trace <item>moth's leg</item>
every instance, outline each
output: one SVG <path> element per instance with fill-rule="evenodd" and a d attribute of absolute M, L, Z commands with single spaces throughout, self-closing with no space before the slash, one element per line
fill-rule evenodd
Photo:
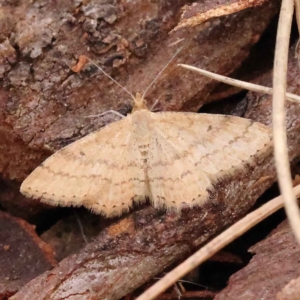
<path fill-rule="evenodd" d="M 117 111 L 113 110 L 109 110 L 107 111 L 106 111 L 100 114 L 94 115 L 85 116 L 87 117 L 85 118 L 89 118 L 100 117 L 107 114 L 111 113 L 116 115 L 120 117 L 121 118 L 122 118 L 126 117 Z"/>
<path fill-rule="evenodd" d="M 152 112 L 154 112 L 154 109 L 157 104 L 158 104 L 160 96 L 158 99 L 156 99 L 152 106 L 150 110 Z"/>

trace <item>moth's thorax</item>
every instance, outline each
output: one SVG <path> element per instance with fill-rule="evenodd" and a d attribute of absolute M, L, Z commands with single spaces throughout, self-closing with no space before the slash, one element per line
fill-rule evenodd
<path fill-rule="evenodd" d="M 134 132 L 133 132 L 135 139 L 142 154 L 146 156 L 147 154 L 150 141 L 151 129 L 151 122 L 152 124 L 151 116 L 153 113 L 146 109 L 142 109 L 133 113 L 131 117 L 132 117 L 133 128 Z"/>
<path fill-rule="evenodd" d="M 135 111 L 147 109 L 147 101 L 145 100 L 141 94 L 137 93 L 135 98 L 134 99 L 133 107 L 132 109 L 132 113 L 137 112 Z"/>
<path fill-rule="evenodd" d="M 150 131 L 151 121 L 151 112 L 147 108 L 147 102 L 141 94 L 137 93 L 134 99 L 134 103 L 131 116 L 133 125 L 133 132 L 135 140 L 142 156 L 145 163 L 147 160 L 149 146 L 151 130 Z"/>
<path fill-rule="evenodd" d="M 132 114 L 132 120 L 134 131 L 134 132 L 138 137 L 138 139 L 143 139 L 145 136 L 145 138 L 150 135 L 151 117 L 152 113 L 148 110 L 147 109 L 143 109 L 137 111 Z"/>

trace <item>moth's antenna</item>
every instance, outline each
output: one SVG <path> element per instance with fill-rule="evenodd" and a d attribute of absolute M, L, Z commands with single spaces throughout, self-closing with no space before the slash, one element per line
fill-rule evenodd
<path fill-rule="evenodd" d="M 120 84 L 106 72 L 97 64 L 92 60 L 90 58 L 86 57 L 90 62 L 94 65 L 105 75 L 121 88 L 131 96 L 134 101 L 135 99 L 134 95 L 127 90 L 127 89 Z"/>
<path fill-rule="evenodd" d="M 142 98 L 143 100 L 146 94 L 150 88 L 160 76 L 164 71 L 170 64 L 178 54 L 183 48 L 184 47 L 180 47 L 171 58 L 168 62 L 163 68 L 152 81 L 148 86 L 144 92 L 142 96 Z"/>

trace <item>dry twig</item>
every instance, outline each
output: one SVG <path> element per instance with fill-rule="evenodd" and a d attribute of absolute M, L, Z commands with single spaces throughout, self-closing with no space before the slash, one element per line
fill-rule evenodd
<path fill-rule="evenodd" d="M 180 66 L 186 69 L 197 72 L 203 75 L 227 84 L 241 88 L 260 93 L 263 93 L 271 95 L 273 94 L 273 90 L 272 88 L 250 83 L 244 81 L 238 80 L 221 75 L 198 68 L 189 65 L 183 64 L 177 64 Z M 300 96 L 290 93 L 287 92 L 285 95 L 286 99 L 290 101 L 300 103 Z"/>
<path fill-rule="evenodd" d="M 286 116 L 285 109 L 285 101 L 287 69 L 289 42 L 294 6 L 294 0 L 283 0 L 282 3 L 277 34 L 274 67 L 273 84 L 274 88 L 273 101 L 273 125 L 274 147 L 275 162 L 278 178 L 280 190 L 285 201 L 285 207 L 288 218 L 297 240 L 300 244 L 300 214 L 294 193 L 292 187 L 292 179 L 290 171 L 287 142 L 286 128 L 286 124 L 285 120 Z"/>
<path fill-rule="evenodd" d="M 295 5 L 295 11 L 297 24 L 298 30 L 299 35 L 300 33 L 300 0 L 296 0 L 294 1 Z"/>

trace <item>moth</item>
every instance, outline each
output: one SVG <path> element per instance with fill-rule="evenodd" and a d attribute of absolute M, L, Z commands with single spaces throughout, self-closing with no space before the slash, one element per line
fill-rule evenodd
<path fill-rule="evenodd" d="M 155 207 L 178 212 L 184 207 L 201 206 L 206 202 L 216 183 L 225 176 L 232 174 L 238 169 L 253 164 L 256 157 L 263 154 L 271 149 L 271 131 L 267 126 L 241 117 L 210 114 L 201 114 L 185 112 L 163 112 L 155 113 L 148 110 L 146 102 L 143 96 L 137 94 L 135 98 L 132 113 L 120 120 L 112 123 L 78 140 L 56 152 L 32 172 L 21 185 L 21 192 L 28 197 L 39 198 L 43 202 L 54 205 L 69 206 L 84 206 L 94 212 L 110 217 L 117 216 L 130 210 L 134 203 L 144 203 L 148 198 Z"/>

